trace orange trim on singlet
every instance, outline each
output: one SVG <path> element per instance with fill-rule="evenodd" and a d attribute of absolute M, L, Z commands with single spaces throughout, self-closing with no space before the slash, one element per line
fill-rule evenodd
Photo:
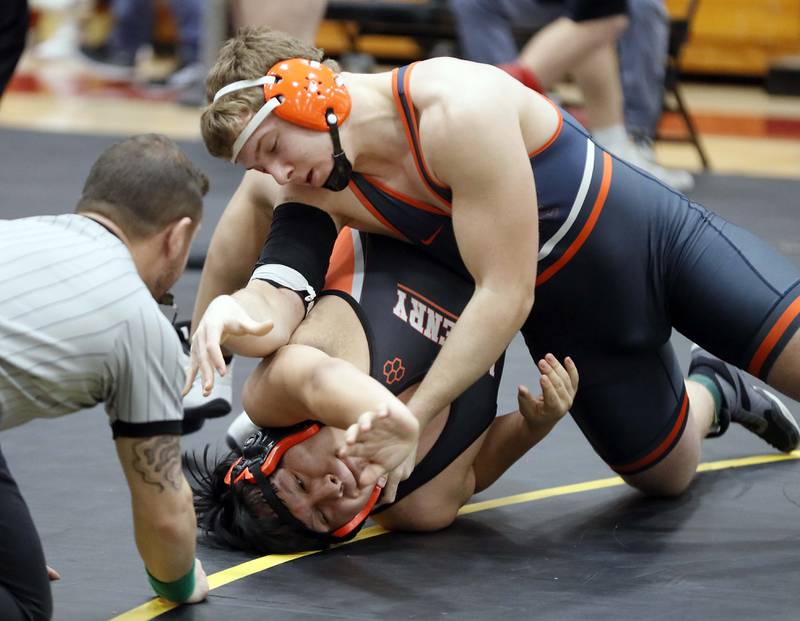
<path fill-rule="evenodd" d="M 429 306 L 437 310 L 457 322 L 458 316 L 449 311 L 448 311 L 411 288 L 400 283 L 396 283 L 398 288 L 407 292 L 426 303 Z"/>
<path fill-rule="evenodd" d="M 353 283 L 355 268 L 355 251 L 352 234 L 352 229 L 348 227 L 343 227 L 336 240 L 332 252 L 324 286 L 325 289 L 332 289 L 341 291 L 353 295 Z"/>
<path fill-rule="evenodd" d="M 429 183 L 425 173 L 427 173 L 441 189 L 449 190 L 448 186 L 440 183 L 430 172 L 424 160 L 417 130 L 416 119 L 413 103 L 410 96 L 409 88 L 411 71 L 416 63 L 411 63 L 407 68 L 404 75 L 404 87 L 413 126 L 409 122 L 404 110 L 397 85 L 398 81 L 399 69 L 394 69 L 392 73 L 392 93 L 402 121 L 411 153 L 420 177 L 423 183 L 436 200 L 447 206 L 449 211 L 452 207 L 451 203 L 440 196 Z M 417 151 L 414 147 L 414 136 L 419 146 L 419 157 L 417 157 Z"/>
<path fill-rule="evenodd" d="M 558 125 L 552 136 L 541 146 L 533 151 L 528 153 L 528 157 L 529 159 L 543 152 L 553 144 L 560 134 L 562 130 L 564 121 L 562 111 L 548 98 L 543 96 L 546 101 L 554 108 L 558 116 Z"/>
<path fill-rule="evenodd" d="M 766 359 L 785 332 L 789 326 L 800 313 L 800 297 L 798 297 L 784 312 L 767 335 L 757 350 L 750 363 L 747 370 L 750 374 L 759 377 L 764 363 Z"/>
<path fill-rule="evenodd" d="M 663 456 L 665 452 L 672 447 L 675 440 L 682 428 L 688 412 L 688 394 L 684 390 L 684 396 L 680 414 L 675 424 L 667 436 L 655 449 L 639 460 L 623 466 L 610 466 L 614 471 L 620 474 L 624 474 L 638 471 L 648 466 L 656 461 Z"/>
<path fill-rule="evenodd" d="M 537 286 L 541 285 L 551 278 L 568 263 L 583 245 L 595 226 L 607 198 L 612 176 L 612 159 L 608 153 L 603 152 L 603 174 L 600 188 L 588 219 L 579 234 L 559 259 L 538 275 L 536 282 Z"/>
<path fill-rule="evenodd" d="M 421 210 L 439 215 L 451 216 L 450 212 L 435 206 L 413 198 L 391 188 L 369 176 L 362 174 L 362 177 L 366 179 L 369 183 L 392 197 L 401 201 L 406 202 Z"/>
<path fill-rule="evenodd" d="M 382 224 L 388 229 L 397 235 L 402 240 L 409 241 L 404 234 L 393 225 L 373 206 L 369 200 L 361 191 L 357 186 L 354 181 L 351 180 L 348 185 L 350 189 L 357 198 L 368 211 Z"/>

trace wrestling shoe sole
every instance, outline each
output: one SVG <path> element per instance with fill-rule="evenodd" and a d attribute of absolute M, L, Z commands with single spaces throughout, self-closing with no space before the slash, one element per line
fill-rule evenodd
<path fill-rule="evenodd" d="M 760 394 L 774 404 L 778 406 L 778 412 L 773 410 L 774 414 L 770 419 L 771 424 L 775 425 L 791 443 L 783 446 L 774 443 L 765 437 L 760 436 L 766 441 L 775 448 L 785 453 L 789 453 L 796 449 L 800 443 L 800 427 L 789 410 L 777 396 L 771 392 L 758 386 L 752 386 L 753 390 Z"/>

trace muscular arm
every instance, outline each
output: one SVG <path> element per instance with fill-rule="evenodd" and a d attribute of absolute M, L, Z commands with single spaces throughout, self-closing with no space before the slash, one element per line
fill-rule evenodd
<path fill-rule="evenodd" d="M 337 226 L 328 214 L 307 204 L 288 201 L 277 206 L 274 210 L 269 236 L 264 246 L 252 279 L 246 287 L 232 295 L 221 295 L 211 301 L 196 328 L 192 341 L 191 366 L 187 386 L 192 382 L 197 371 L 201 373 L 205 392 L 211 389 L 214 375 L 212 368 L 224 373 L 225 366 L 220 346 L 224 345 L 231 352 L 254 357 L 266 356 L 288 342 L 290 336 L 304 316 L 303 298 L 310 301 L 315 293 L 322 289 L 330 255 L 337 235 Z M 281 286 L 273 286 L 270 281 Z"/>
<path fill-rule="evenodd" d="M 524 322 L 533 304 L 538 246 L 538 224 L 535 186 L 524 144 L 520 134 L 518 115 L 511 104 L 479 94 L 469 94 L 483 103 L 467 103 L 456 112 L 442 112 L 443 122 L 450 125 L 449 140 L 432 140 L 429 160 L 440 178 L 453 189 L 452 220 L 461 256 L 475 282 L 475 291 L 409 406 L 424 426 L 430 418 L 458 396 L 494 363 Z"/>
<path fill-rule="evenodd" d="M 216 296 L 231 293 L 245 286 L 269 232 L 277 193 L 277 185 L 271 177 L 255 171 L 248 171 L 226 207 L 214 231 L 202 272 L 192 318 L 192 332 L 195 329 L 207 307 Z"/>
<path fill-rule="evenodd" d="M 546 436 L 571 407 L 578 389 L 579 377 L 578 371 L 572 359 L 566 357 L 563 367 L 551 353 L 538 363 L 542 376 L 540 380 L 541 395 L 533 397 L 527 388 L 520 386 L 518 394 L 519 410 L 497 418 L 493 422 L 472 464 L 474 479 L 474 492 L 480 492 L 492 484 L 523 455 Z"/>
<path fill-rule="evenodd" d="M 185 575 L 191 567 L 195 557 L 196 524 L 191 491 L 182 473 L 180 455 L 179 436 L 162 435 L 142 438 L 119 437 L 115 440 L 118 456 L 128 483 L 130 491 L 136 544 L 147 569 L 152 575 L 163 582 L 171 582 Z"/>
<path fill-rule="evenodd" d="M 475 477 L 475 486 L 474 493 L 481 492 L 491 485 L 509 468 L 529 450 L 543 439 L 555 427 L 555 421 L 550 424 L 544 425 L 534 430 L 529 427 L 520 411 L 519 410 L 496 418 L 488 431 L 480 451 L 473 464 L 473 470 Z"/>
<path fill-rule="evenodd" d="M 405 410 L 404 404 L 381 384 L 346 361 L 332 357 L 313 347 L 297 344 L 284 346 L 271 357 L 264 360 L 248 379 L 243 393 L 243 406 L 255 424 L 262 426 L 286 426 L 311 419 L 346 430 L 364 412 L 375 409 L 382 404 L 393 404 Z"/>
<path fill-rule="evenodd" d="M 309 419 L 319 420 L 327 425 L 347 430 L 346 437 L 353 438 L 361 431 L 370 431 L 368 440 L 356 446 L 348 445 L 346 454 L 366 458 L 367 464 L 360 476 L 360 485 L 374 485 L 382 475 L 392 473 L 387 477 L 383 495 L 385 501 L 392 502 L 398 483 L 409 475 L 413 466 L 419 439 L 419 424 L 407 407 L 378 382 L 346 361 L 332 357 L 312 347 L 294 344 L 284 347 L 263 363 L 250 378 L 245 388 L 243 403 L 253 423 L 263 426 L 286 426 Z"/>

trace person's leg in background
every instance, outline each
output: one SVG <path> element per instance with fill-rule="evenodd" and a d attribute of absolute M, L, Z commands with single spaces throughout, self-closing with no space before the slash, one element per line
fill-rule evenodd
<path fill-rule="evenodd" d="M 522 3 L 514 0 L 450 0 L 450 7 L 455 19 L 462 57 L 471 61 L 498 65 L 515 61 L 518 55 L 518 49 L 511 27 L 512 21 L 517 24 L 517 14 L 521 4 L 535 5 L 534 1 Z"/>
<path fill-rule="evenodd" d="M 41 543 L 26 504 L 0 451 L 0 613 L 4 621 L 39 621 L 51 619 L 53 607 L 48 575 Z"/>
<path fill-rule="evenodd" d="M 629 26 L 623 34 L 618 43 L 620 73 L 624 104 L 624 119 L 627 132 L 642 158 L 656 164 L 652 144 L 662 114 L 670 21 L 663 0 L 629 0 Z M 694 179 L 688 171 L 662 168 L 658 176 L 672 186 L 682 191 L 689 191 L 694 185 Z"/>
<path fill-rule="evenodd" d="M 314 43 L 317 31 L 324 15 L 328 0 L 295 0 L 291 2 L 278 2 L 274 0 L 236 0 L 233 4 L 234 25 L 236 28 L 244 26 L 257 26 L 266 25 L 273 29 L 288 33 L 308 43 Z"/>
<path fill-rule="evenodd" d="M 636 140 L 641 138 L 652 139 L 655 134 L 662 113 L 663 97 L 663 88 L 666 68 L 669 31 L 669 20 L 663 0 L 629 0 L 629 26 L 623 34 L 618 43 L 621 82 L 624 95 L 625 124 L 630 136 Z"/>
<path fill-rule="evenodd" d="M 29 20 L 27 0 L 6 0 L 7 4 L 0 16 L 0 97 L 2 95 L 11 78 L 17 63 L 24 49 L 27 33 Z"/>
<path fill-rule="evenodd" d="M 627 26 L 628 20 L 625 10 L 625 1 L 608 3 L 608 9 L 600 15 L 595 12 L 582 13 L 570 7 L 570 17 L 560 17 L 540 30 L 525 46 L 519 56 L 519 63 L 534 73 L 544 88 L 548 89 L 571 72 L 599 49 L 609 45 L 614 45 Z"/>
<path fill-rule="evenodd" d="M 111 80 L 132 80 L 135 74 L 137 53 L 142 46 L 151 41 L 153 28 L 154 13 L 153 0 L 111 0 L 110 9 L 114 23 L 107 41 L 100 46 L 81 46 L 79 51 L 82 59 L 87 62 L 90 69 L 99 76 Z"/>
<path fill-rule="evenodd" d="M 564 10 L 561 2 L 542 2 L 538 0 L 450 0 L 450 7 L 455 18 L 462 55 L 465 59 L 499 66 L 528 87 L 543 93 L 545 88 L 531 69 L 519 61 L 519 50 L 513 33 L 512 24 L 518 27 L 534 30 L 541 28 L 560 17 Z"/>
<path fill-rule="evenodd" d="M 614 45 L 606 44 L 593 52 L 573 69 L 572 75 L 582 94 L 587 126 L 598 141 L 602 143 L 598 136 L 605 132 L 612 128 L 621 133 L 623 139 L 627 140 L 623 112 L 623 94 L 620 81 L 618 57 Z"/>
<path fill-rule="evenodd" d="M 202 0 L 171 0 L 170 6 L 177 30 L 177 68 L 165 78 L 165 82 L 168 86 L 176 88 L 186 88 L 204 80 L 205 71 L 200 59 L 200 41 L 202 25 Z"/>
<path fill-rule="evenodd" d="M 120 51 L 133 61 L 139 49 L 152 38 L 154 14 L 154 0 L 112 0 L 111 9 L 115 22 L 110 39 L 110 45 L 116 50 Z"/>

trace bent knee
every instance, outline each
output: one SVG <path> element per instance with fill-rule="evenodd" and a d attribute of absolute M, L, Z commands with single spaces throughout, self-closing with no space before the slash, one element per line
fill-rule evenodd
<path fill-rule="evenodd" d="M 586 21 L 583 27 L 588 27 L 595 31 L 601 39 L 610 43 L 616 41 L 624 32 L 627 28 L 630 20 L 626 14 L 617 14 Z"/>
<path fill-rule="evenodd" d="M 638 475 L 623 478 L 627 484 L 649 497 L 658 498 L 676 498 L 682 494 L 687 490 L 694 478 L 694 472 L 690 475 L 676 476 L 669 477 L 665 476 L 650 477 Z"/>

